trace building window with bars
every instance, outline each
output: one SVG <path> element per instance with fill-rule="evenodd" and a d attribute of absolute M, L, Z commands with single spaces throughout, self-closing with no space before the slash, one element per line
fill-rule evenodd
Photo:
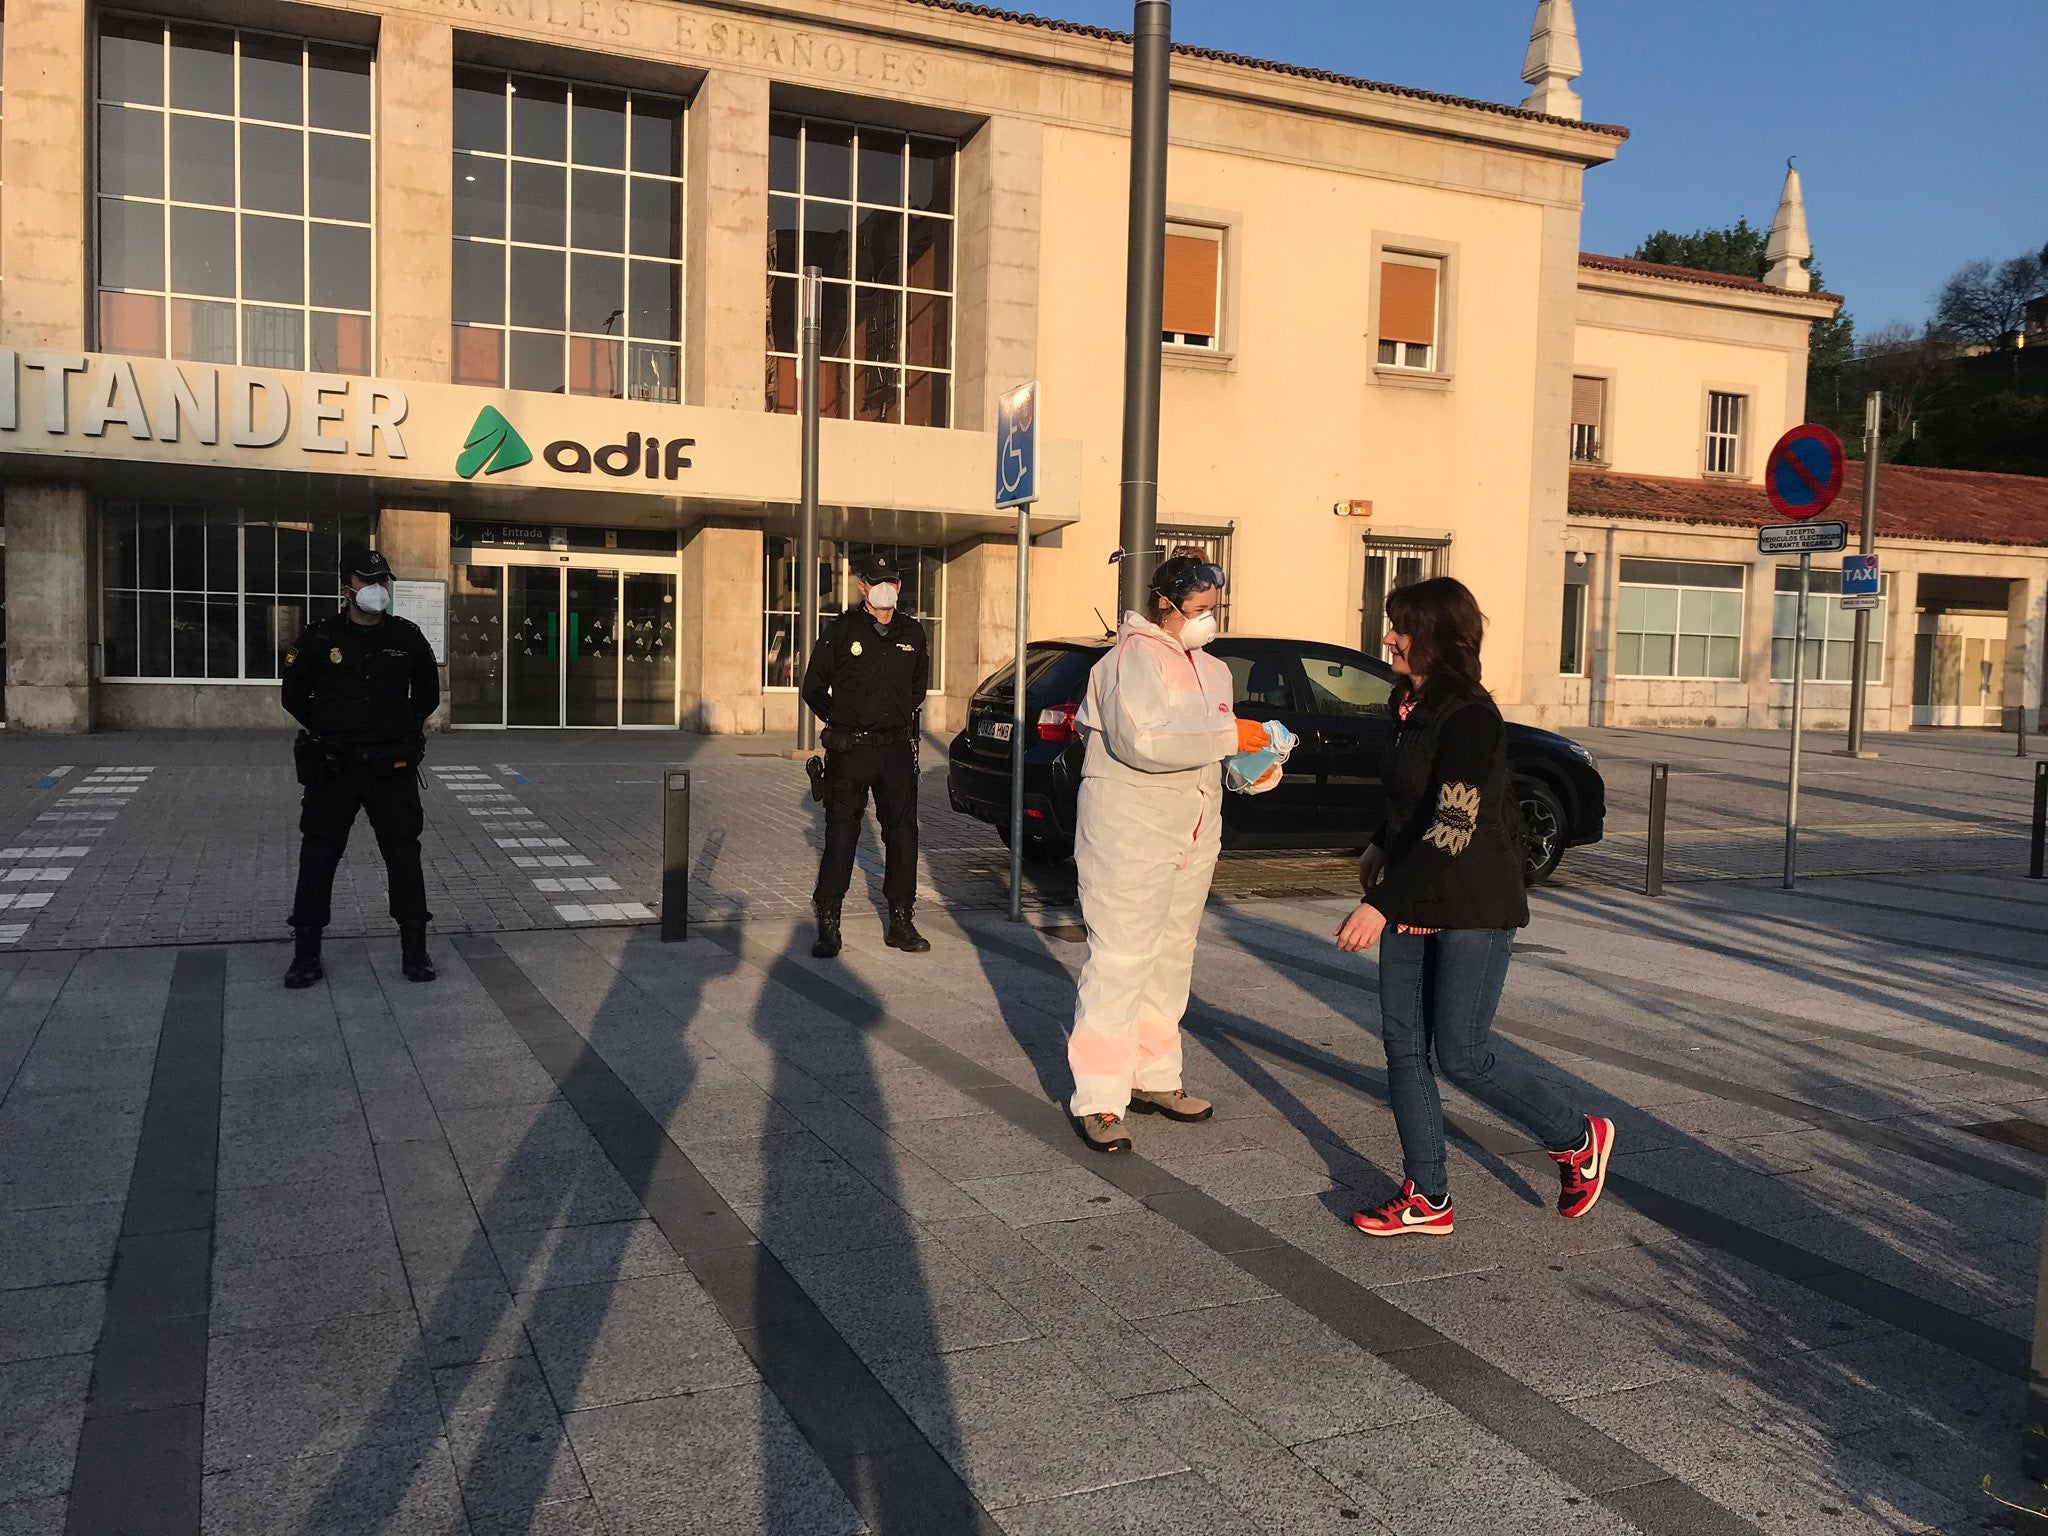
<path fill-rule="evenodd" d="M 1616 621 L 1614 626 L 1615 674 L 1619 677 L 1734 680 L 1740 678 L 1745 567 L 1741 566 L 1625 558 L 1619 562 Z"/>
<path fill-rule="evenodd" d="M 274 681 L 281 676 L 283 654 L 311 620 L 335 611 L 339 601 L 338 563 L 342 549 L 370 544 L 370 513 L 316 514 L 218 506 L 117 503 L 100 508 L 102 676 L 110 680 Z"/>
<path fill-rule="evenodd" d="M 668 402 L 680 400 L 684 114 L 681 101 L 657 95 L 481 69 L 461 69 L 455 76 L 453 184 L 453 378 L 458 384 Z"/>
<path fill-rule="evenodd" d="M 1424 372 L 1441 372 L 1441 343 L 1443 262 L 1441 258 L 1388 252 L 1381 257 L 1379 310 L 1377 332 L 1377 363 L 1383 367 Z"/>
<path fill-rule="evenodd" d="M 1607 379 L 1596 376 L 1575 376 L 1572 381 L 1571 458 L 1576 464 L 1603 465 L 1608 463 L 1605 424 L 1607 401 Z"/>
<path fill-rule="evenodd" d="M 1815 568 L 1810 575 L 1806 653 L 1804 676 L 1808 681 L 1845 683 L 1853 681 L 1855 612 L 1841 607 L 1841 571 Z M 1798 576 L 1797 567 L 1779 567 L 1775 573 L 1771 680 L 1791 682 L 1796 638 Z M 1888 609 L 1889 575 L 1881 576 L 1879 602 L 1872 614 L 1866 642 L 1865 677 L 1872 684 L 1882 683 L 1885 624 Z"/>
<path fill-rule="evenodd" d="M 952 399 L 956 145 L 894 130 L 778 115 L 771 120 L 767 268 L 767 409 L 792 414 L 799 407 L 800 275 L 808 265 L 822 269 L 819 408 L 825 417 L 937 427 L 949 426 Z"/>
<path fill-rule="evenodd" d="M 1708 394 L 1707 428 L 1705 442 L 1705 472 L 1710 475 L 1740 476 L 1744 474 L 1743 451 L 1743 436 L 1746 399 L 1741 394 L 1713 391 Z"/>
<path fill-rule="evenodd" d="M 905 574 L 897 610 L 919 620 L 926 630 L 931 669 L 930 692 L 943 692 L 943 560 L 939 550 L 915 546 L 820 540 L 817 571 L 820 631 L 860 601 L 856 575 L 861 563 L 876 553 L 887 553 Z M 797 539 L 771 535 L 764 540 L 764 687 L 785 690 L 799 686 L 796 651 L 800 596 L 797 573 Z"/>
<path fill-rule="evenodd" d="M 367 375 L 372 370 L 373 166 L 369 51 L 258 32 L 109 15 L 98 25 L 95 118 L 95 342 L 102 351 L 291 370 Z"/>
<path fill-rule="evenodd" d="M 1205 226 L 1169 224 L 1166 235 L 1161 342 L 1169 346 L 1208 351 L 1220 351 L 1223 326 L 1223 229 Z"/>

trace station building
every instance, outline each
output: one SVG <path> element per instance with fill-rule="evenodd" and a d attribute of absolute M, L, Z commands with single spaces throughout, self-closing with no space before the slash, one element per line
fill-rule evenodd
<path fill-rule="evenodd" d="M 7 0 L 0 66 L 0 433 L 9 726 L 47 731 L 277 724 L 281 652 L 334 597 L 337 550 L 373 540 L 442 653 L 452 728 L 564 726 L 754 733 L 792 728 L 797 592 L 815 580 L 827 611 L 852 599 L 851 564 L 879 544 L 906 563 L 905 605 L 934 629 L 933 724 L 946 727 L 1013 647 L 1014 521 L 992 509 L 995 399 L 1039 378 L 1043 455 L 1031 558 L 1033 635 L 1086 633 L 1115 618 L 1131 47 L 1119 35 L 942 0 L 134 0 Z M 1513 714 L 1548 723 L 1768 724 L 1779 706 L 1780 570 L 1754 553 L 1764 452 L 1801 413 L 1808 327 L 1840 301 L 1811 291 L 1797 176 L 1788 176 L 1762 283 L 1585 255 L 1578 235 L 1587 175 L 1623 150 L 1625 130 L 1583 120 L 1569 0 L 1544 0 L 1524 59 L 1522 103 L 1505 106 L 1184 48 L 1175 52 L 1163 393 L 1161 543 L 1201 545 L 1230 567 L 1229 626 L 1375 647 L 1387 588 L 1442 571 L 1473 585 L 1490 616 L 1489 681 Z M 2048 511 L 2028 487 L 2004 487 L 1999 518 L 1948 515 L 1979 493 L 1963 485 L 1883 525 L 1890 572 L 1876 700 L 1891 722 L 1968 723 L 2040 702 Z M 824 269 L 823 560 L 797 571 L 797 273 Z"/>

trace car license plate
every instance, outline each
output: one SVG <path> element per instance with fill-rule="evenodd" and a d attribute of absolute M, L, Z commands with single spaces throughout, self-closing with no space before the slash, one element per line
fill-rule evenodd
<path fill-rule="evenodd" d="M 982 720 L 978 727 L 979 734 L 985 739 L 1006 742 L 1012 739 L 1014 722 L 1002 720 Z"/>

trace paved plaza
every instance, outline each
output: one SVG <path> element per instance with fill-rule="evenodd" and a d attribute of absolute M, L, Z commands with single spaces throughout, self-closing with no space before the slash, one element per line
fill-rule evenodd
<path fill-rule="evenodd" d="M 446 737 L 429 760 L 438 984 L 403 981 L 374 858 L 349 864 L 326 986 L 284 993 L 281 924 L 295 848 L 282 738 L 109 737 L 2 742 L 0 1036 L 0 1532 L 3 1536 L 808 1533 L 1763 1533 L 1991 1531 L 2016 1477 L 2048 1163 L 2048 886 L 2022 879 L 2030 764 L 1994 738 L 1884 738 L 1876 763 L 1812 761 L 1809 868 L 1852 871 L 1777 890 L 1769 826 L 1782 809 L 1782 738 L 1591 732 L 1615 801 L 1609 843 L 1574 853 L 1522 936 L 1501 1016 L 1502 1043 L 1621 1127 L 1609 1195 L 1584 1222 L 1557 1219 L 1553 1166 L 1521 1133 L 1450 1093 L 1455 1236 L 1374 1244 L 1344 1219 L 1398 1177 L 1369 958 L 1336 953 L 1343 858 L 1227 859 L 1198 960 L 1187 1081 L 1221 1106 L 1208 1125 L 1139 1121 L 1133 1157 L 1088 1154 L 1058 1110 L 1079 942 L 1064 871 L 1039 871 L 1027 924 L 1003 921 L 1002 850 L 926 784 L 928 957 L 891 952 L 863 913 L 838 964 L 811 962 L 805 906 L 817 831 L 799 768 L 755 745 L 616 737 Z M 658 769 L 679 746 L 694 753 L 693 937 L 658 942 Z M 1637 895 L 1648 761 L 1674 764 L 1669 894 Z"/>

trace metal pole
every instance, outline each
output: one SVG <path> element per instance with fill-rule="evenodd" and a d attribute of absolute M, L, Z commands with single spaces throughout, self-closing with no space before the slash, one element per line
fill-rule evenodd
<path fill-rule="evenodd" d="M 1120 607 L 1125 611 L 1141 608 L 1151 573 L 1151 552 L 1156 544 L 1168 125 L 1171 43 L 1170 5 L 1167 0 L 1135 0 L 1134 49 L 1120 541 L 1126 557 L 1119 569 Z"/>
<path fill-rule="evenodd" d="M 818 554 L 818 502 L 822 270 L 818 266 L 806 266 L 801 281 L 800 370 L 801 416 L 801 481 L 800 528 L 796 563 L 798 631 L 793 648 L 798 685 L 802 682 L 819 629 Z M 798 749 L 809 752 L 817 746 L 818 722 L 798 700 Z"/>
<path fill-rule="evenodd" d="M 1873 392 L 1867 397 L 1864 442 L 1864 477 L 1860 553 L 1867 555 L 1874 553 L 1877 487 L 1881 450 L 1881 392 Z M 1858 757 L 1863 751 L 1866 690 L 1866 662 L 1871 612 L 1860 609 L 1855 613 L 1852 655 L 1852 690 L 1847 754 Z"/>
<path fill-rule="evenodd" d="M 681 942 L 688 938 L 689 853 L 690 835 L 690 773 L 684 769 L 665 769 L 663 803 L 663 861 L 661 885 L 660 941 L 664 943 Z"/>
<path fill-rule="evenodd" d="M 1803 718 L 1804 651 L 1807 635 L 1807 612 L 1811 567 L 1811 553 L 1800 554 L 1792 686 L 1790 766 L 1788 780 L 1783 887 L 1792 890 L 1796 879 L 1798 806 Z"/>
<path fill-rule="evenodd" d="M 1012 715 L 1010 845 L 1010 921 L 1022 921 L 1022 893 L 1024 834 L 1024 767 L 1026 740 L 1026 667 L 1028 636 L 1029 527 L 1030 503 L 1018 505 L 1014 693 Z"/>
<path fill-rule="evenodd" d="M 2024 699 L 2015 709 L 2016 723 L 2016 756 L 2022 758 L 2028 756 L 2025 708 Z"/>
<path fill-rule="evenodd" d="M 2037 763 L 2034 790 L 2029 879 L 2044 879 L 2044 864 L 2048 864 L 2048 758 Z"/>
<path fill-rule="evenodd" d="M 1665 763 L 1652 763 L 1645 888 L 1645 895 L 1654 897 L 1663 894 L 1664 849 L 1669 768 Z"/>

